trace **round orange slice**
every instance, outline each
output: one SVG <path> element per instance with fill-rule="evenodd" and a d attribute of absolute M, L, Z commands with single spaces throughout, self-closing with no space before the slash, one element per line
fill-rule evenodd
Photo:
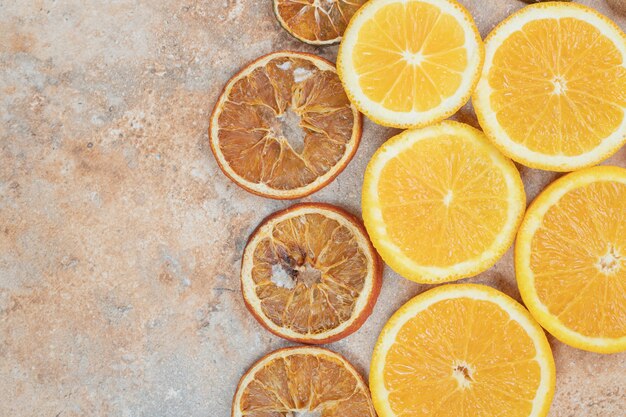
<path fill-rule="evenodd" d="M 222 171 L 236 183 L 248 191 L 266 197 L 280 199 L 295 199 L 311 194 L 331 182 L 347 165 L 357 149 L 361 135 L 361 115 L 350 103 L 342 88 L 333 64 L 319 57 L 301 52 L 276 52 L 260 58 L 244 68 L 228 82 L 216 104 L 210 122 L 209 135 L 211 148 Z"/>
<path fill-rule="evenodd" d="M 603 166 L 587 169 L 566 175 L 548 186 L 530 206 L 518 233 L 515 251 L 515 262 L 518 285 L 524 301 L 540 324 L 561 341 L 577 348 L 602 353 L 626 351 L 626 168 Z"/>
<path fill-rule="evenodd" d="M 301 343 L 322 344 L 338 340 L 357 330 L 369 316 L 380 292 L 382 265 L 360 221 L 342 209 L 327 204 L 309 203 L 295 205 L 285 210 L 273 214 L 264 220 L 251 236 L 243 254 L 241 274 L 241 283 L 245 304 L 261 325 L 280 337 Z"/>
<path fill-rule="evenodd" d="M 511 417 L 543 417 L 547 415 L 555 390 L 555 367 L 550 347 L 541 328 L 521 305 L 503 293 L 482 285 L 463 284 L 442 286 L 422 293 L 405 304 L 390 319 L 381 332 L 373 354 L 370 372 L 370 387 L 374 404 L 379 417 L 457 417 L 461 416 L 482 417 L 504 416 Z"/>
<path fill-rule="evenodd" d="M 306 43 L 316 45 L 325 45 L 339 42 L 352 16 L 367 0 L 274 0 L 274 10 L 277 18 L 282 27 L 299 40 Z"/>
<path fill-rule="evenodd" d="M 404 277 L 422 283 L 439 283 L 473 276 L 493 266 L 512 244 L 525 208 L 525 195 L 521 178 L 514 164 L 497 150 L 480 131 L 462 123 L 447 121 L 423 129 L 406 131 L 386 141 L 373 156 L 365 172 L 362 196 L 363 219 L 373 243 L 386 263 Z"/>
<path fill-rule="evenodd" d="M 368 389 L 362 377 L 350 363 L 340 355 L 329 350 L 317 347 L 294 347 L 277 350 L 265 356 L 256 363 L 242 376 L 233 399 L 231 417 L 376 417 Z"/>
<path fill-rule="evenodd" d="M 548 2 L 525 7 L 500 23 L 485 39 L 486 55 L 481 77 L 473 96 L 473 104 L 481 126 L 487 135 L 503 153 L 520 163 L 535 168 L 556 171 L 570 171 L 597 164 L 617 151 L 626 141 L 626 35 L 615 23 L 591 8 L 574 3 Z"/>
<path fill-rule="evenodd" d="M 337 69 L 349 97 L 362 112 L 375 122 L 383 125 L 404 128 L 422 127 L 442 120 L 450 116 L 467 102 L 479 78 L 484 55 L 484 47 L 477 28 L 470 14 L 455 0 L 371 0 L 358 10 L 346 29 L 338 52 Z"/>

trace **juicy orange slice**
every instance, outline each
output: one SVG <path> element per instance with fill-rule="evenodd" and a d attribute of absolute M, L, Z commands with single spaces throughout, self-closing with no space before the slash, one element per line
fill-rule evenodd
<path fill-rule="evenodd" d="M 604 166 L 582 170 L 560 178 L 543 191 L 531 205 L 519 230 L 516 245 L 515 262 L 518 285 L 522 296 L 529 309 L 541 325 L 561 341 L 578 348 L 601 353 L 612 353 L 626 350 L 626 169 Z"/>
<path fill-rule="evenodd" d="M 486 39 L 486 56 L 481 78 L 473 97 L 473 103 L 480 123 L 488 137 L 509 157 L 531 167 L 556 171 L 569 171 L 596 164 L 617 151 L 626 142 L 626 35 L 611 21 L 590 8 L 573 3 L 553 2 L 525 7 L 499 24 Z"/>
<path fill-rule="evenodd" d="M 296 52 L 277 52 L 258 59 L 243 69 L 228 82 L 214 109 L 209 130 L 211 148 L 222 171 L 240 186 L 253 193 L 267 197 L 281 199 L 294 199 L 313 193 L 333 180 L 348 164 L 359 144 L 361 133 L 361 116 L 350 103 L 342 88 L 333 64 L 314 55 Z"/>
<path fill-rule="evenodd" d="M 362 112 L 379 124 L 398 127 L 420 127 L 442 120 L 456 112 L 468 99 L 479 78 L 484 52 L 482 41 L 470 14 L 456 0 L 371 0 L 358 10 L 346 30 L 339 50 L 337 64 L 339 75 L 350 98 Z"/>
<path fill-rule="evenodd" d="M 285 210 L 275 213 L 264 220 L 250 238 L 243 254 L 241 276 L 242 290 L 247 307 L 262 325 L 275 334 L 292 341 L 319 344 L 335 341 L 357 330 L 370 314 L 380 291 L 382 269 L 380 261 L 360 221 L 345 211 L 327 204 L 312 203 L 295 205 Z"/>
<path fill-rule="evenodd" d="M 442 286 L 416 296 L 394 314 L 381 332 L 373 354 L 370 372 L 370 387 L 375 407 L 379 417 L 465 416 L 478 417 L 506 416 L 511 417 L 538 417 L 547 415 L 555 388 L 555 367 L 550 347 L 541 328 L 521 305 L 503 293 L 486 286 L 466 284 Z"/>
<path fill-rule="evenodd" d="M 341 356 L 329 350 L 317 347 L 297 347 L 277 350 L 263 357 L 242 376 L 233 400 L 232 417 L 376 417 L 367 386 L 361 376 L 348 361 Z"/>
<path fill-rule="evenodd" d="M 406 131 L 388 141 L 375 153 L 366 169 L 362 197 L 363 217 L 372 241 L 386 263 L 401 275 L 417 282 L 430 283 L 449 281 L 474 275 L 491 267 L 504 253 L 513 241 L 525 207 L 525 196 L 520 175 L 512 162 L 506 158 L 478 130 L 460 123 L 448 121 L 419 130 Z"/>
<path fill-rule="evenodd" d="M 291 35 L 308 44 L 323 45 L 339 42 L 352 16 L 367 0 L 274 0 L 274 10 L 279 22 Z"/>

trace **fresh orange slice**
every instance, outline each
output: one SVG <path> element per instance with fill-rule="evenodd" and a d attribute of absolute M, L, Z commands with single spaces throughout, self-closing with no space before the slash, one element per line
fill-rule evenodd
<path fill-rule="evenodd" d="M 467 284 L 441 286 L 418 295 L 398 310 L 386 324 L 380 335 L 373 354 L 370 372 L 370 387 L 374 404 L 379 417 L 458 417 L 462 416 L 481 417 L 505 416 L 510 417 L 542 417 L 547 415 L 555 390 L 555 367 L 550 347 L 541 328 L 521 305 L 503 293 L 486 286 Z"/>
<path fill-rule="evenodd" d="M 371 0 L 357 11 L 345 32 L 338 54 L 337 69 L 349 97 L 361 111 L 374 121 L 382 125 L 398 127 L 421 127 L 442 120 L 451 115 L 467 102 L 474 87 L 478 81 L 484 55 L 484 47 L 477 28 L 470 14 L 456 0 Z"/>
<path fill-rule="evenodd" d="M 485 137 L 483 133 L 467 125 L 456 122 L 448 121 L 419 130 L 406 131 L 388 141 L 375 153 L 366 169 L 362 195 L 363 218 L 372 241 L 386 263 L 404 277 L 422 283 L 436 283 L 454 280 L 475 275 L 491 267 L 505 252 L 512 243 L 525 207 L 525 195 L 520 175 L 513 163 L 502 155 Z"/>
<path fill-rule="evenodd" d="M 531 167 L 556 171 L 569 171 L 597 164 L 618 150 L 626 142 L 626 35 L 614 23 L 591 8 L 574 3 L 550 2 L 525 7 L 499 24 L 486 39 L 486 56 L 481 78 L 473 97 L 473 104 L 482 127 L 489 138 L 509 157 Z"/>
<path fill-rule="evenodd" d="M 361 135 L 361 115 L 350 103 L 342 88 L 333 65 L 320 57 L 298 52 L 277 52 L 258 59 L 247 66 L 229 81 L 214 108 L 209 131 L 211 148 L 220 167 L 226 175 L 243 188 L 258 195 L 279 199 L 295 199 L 311 194 L 332 181 L 347 165 L 358 147 Z"/>
<path fill-rule="evenodd" d="M 561 341 L 577 348 L 602 353 L 612 353 L 626 351 L 626 168 L 603 166 L 590 168 L 569 174 L 557 180 L 544 190 L 530 206 L 519 231 L 516 243 L 515 263 L 518 285 L 526 305 L 541 325 Z"/>
<path fill-rule="evenodd" d="M 242 376 L 233 400 L 232 417 L 376 417 L 368 389 L 362 377 L 348 361 L 338 354 L 326 349 L 315 347 L 295 347 L 277 350 L 265 356 L 256 363 Z"/>
<path fill-rule="evenodd" d="M 339 42 L 352 16 L 367 0 L 274 0 L 274 10 L 278 20 L 282 27 L 299 40 L 306 43 L 316 45 L 324 45 Z"/>
<path fill-rule="evenodd" d="M 357 330 L 369 316 L 380 292 L 382 265 L 360 221 L 343 210 L 327 204 L 311 203 L 296 205 L 267 217 L 251 236 L 243 254 L 241 274 L 242 291 L 247 307 L 260 323 L 271 332 L 286 339 L 303 343 L 322 344 L 340 339 Z"/>

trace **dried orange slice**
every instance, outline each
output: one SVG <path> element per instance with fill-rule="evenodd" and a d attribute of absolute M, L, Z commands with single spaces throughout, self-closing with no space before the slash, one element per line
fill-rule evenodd
<path fill-rule="evenodd" d="M 277 350 L 265 356 L 256 363 L 242 376 L 233 400 L 232 417 L 376 417 L 368 389 L 362 377 L 349 362 L 340 355 L 329 350 L 317 347 L 294 347 Z"/>
<path fill-rule="evenodd" d="M 316 45 L 324 45 L 339 42 L 352 16 L 367 0 L 274 0 L 274 10 L 280 25 L 293 36 L 305 43 Z"/>
<path fill-rule="evenodd" d="M 521 305 L 503 293 L 482 285 L 465 284 L 442 286 L 422 293 L 405 304 L 393 315 L 381 332 L 373 354 L 370 372 L 370 387 L 374 404 L 379 417 L 395 417 L 460 416 L 483 417 L 503 416 L 512 417 L 542 417 L 547 415 L 555 390 L 555 367 L 550 347 L 541 328 Z"/>
<path fill-rule="evenodd" d="M 347 165 L 357 148 L 361 137 L 361 115 L 350 103 L 342 88 L 333 65 L 320 57 L 298 52 L 277 52 L 258 59 L 244 68 L 228 82 L 214 109 L 209 130 L 211 148 L 222 171 L 244 189 L 262 196 L 279 199 L 295 199 L 311 194 L 332 181 Z"/>
<path fill-rule="evenodd" d="M 618 150 L 626 141 L 626 35 L 614 23 L 591 8 L 574 3 L 550 2 L 525 7 L 499 24 L 486 38 L 486 56 L 481 79 L 474 93 L 473 102 L 479 121 L 486 134 L 506 155 L 523 164 L 536 168 L 557 171 L 569 171 L 597 164 Z"/>
<path fill-rule="evenodd" d="M 516 275 L 520 292 L 528 308 L 541 325 L 561 341 L 577 348 L 602 353 L 612 353 L 626 351 L 626 168 L 603 166 L 590 168 L 566 175 L 548 186 L 530 206 L 518 233 L 515 254 Z"/>
<path fill-rule="evenodd" d="M 289 340 L 305 343 L 320 344 L 335 341 L 357 330 L 369 316 L 380 292 L 382 268 L 381 263 L 360 221 L 352 215 L 337 207 L 320 203 L 296 204 L 285 210 L 273 214 L 266 218 L 251 236 L 243 254 L 241 274 L 242 291 L 247 307 L 261 324 L 275 334 Z"/>
<path fill-rule="evenodd" d="M 345 31 L 338 54 L 337 67 L 339 75 L 350 98 L 363 113 L 379 124 L 397 127 L 421 127 L 442 120 L 451 115 L 467 102 L 474 87 L 478 81 L 484 55 L 484 47 L 477 28 L 470 14 L 456 0 L 371 0 L 358 10 Z"/>
<path fill-rule="evenodd" d="M 486 138 L 483 133 L 467 125 L 450 121 L 418 130 L 406 131 L 385 142 L 374 155 L 366 168 L 362 196 L 363 219 L 372 241 L 386 263 L 404 277 L 422 283 L 435 283 L 455 280 L 475 275 L 491 267 L 505 252 L 512 243 L 525 208 L 525 195 L 520 175 L 513 163 L 502 155 Z"/>

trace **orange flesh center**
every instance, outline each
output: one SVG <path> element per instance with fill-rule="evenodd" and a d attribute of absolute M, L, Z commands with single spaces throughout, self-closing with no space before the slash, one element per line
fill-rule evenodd
<path fill-rule="evenodd" d="M 252 183 L 266 185 L 273 189 L 288 190 L 306 186 L 328 172 L 338 164 L 350 145 L 354 145 L 353 132 L 356 118 L 335 71 L 322 71 L 308 59 L 280 57 L 272 60 L 264 66 L 258 67 L 234 83 L 222 108 L 218 120 L 218 145 L 227 163 L 239 176 Z"/>
<path fill-rule="evenodd" d="M 296 287 L 298 283 L 304 284 L 307 288 L 311 288 L 312 286 L 321 282 L 321 271 L 313 267 L 307 262 L 302 266 L 298 266 L 294 268 L 284 264 L 276 264 L 272 265 L 272 276 L 271 281 L 276 285 L 283 288 L 292 289 Z"/>
<path fill-rule="evenodd" d="M 278 4 L 278 11 L 286 26 L 296 35 L 307 40 L 314 41 L 324 41 L 333 40 L 343 35 L 344 32 L 350 19 L 366 0 L 280 0 Z"/>
<path fill-rule="evenodd" d="M 534 151 L 557 155 L 575 156 L 593 149 L 620 126 L 626 105 L 626 70 L 621 54 L 615 45 L 591 24 L 575 18 L 542 19 L 526 23 L 521 30 L 510 35 L 496 50 L 488 79 L 491 89 L 490 102 L 499 123 L 512 140 Z"/>
<path fill-rule="evenodd" d="M 384 369 L 385 386 L 389 393 L 389 402 L 392 410 L 403 411 L 406 416 L 456 415 L 484 416 L 503 415 L 515 417 L 525 417 L 529 415 L 541 378 L 539 365 L 535 358 L 537 353 L 532 340 L 520 325 L 515 321 L 500 307 L 492 302 L 462 298 L 437 302 L 407 321 L 397 334 L 396 341 L 388 351 Z"/>
<path fill-rule="evenodd" d="M 254 265 L 252 271 L 252 278 L 256 286 L 256 293 L 260 301 L 263 314 L 278 326 L 290 329 L 300 334 L 315 334 L 324 332 L 335 328 L 352 317 L 358 297 L 362 290 L 369 270 L 368 262 L 353 233 L 346 227 L 334 220 L 319 214 L 305 214 L 281 221 L 275 224 L 270 236 L 260 241 L 254 252 Z"/>
<path fill-rule="evenodd" d="M 440 105 L 442 101 L 456 93 L 462 81 L 462 72 L 467 66 L 467 53 L 464 47 L 465 35 L 461 26 L 451 15 L 444 13 L 437 7 L 420 1 L 408 1 L 403 3 L 387 5 L 378 10 L 370 22 L 362 26 L 358 35 L 358 41 L 352 53 L 352 57 L 359 79 L 360 86 L 367 97 L 391 110 L 401 112 L 426 111 Z"/>
<path fill-rule="evenodd" d="M 595 337 L 623 337 L 626 333 L 626 322 L 615 317 L 626 317 L 626 184 L 606 181 L 591 184 L 569 191 L 554 206 L 550 207 L 543 218 L 541 225 L 532 238 L 530 266 L 534 276 L 535 286 L 540 301 L 567 327 L 586 336 Z"/>
<path fill-rule="evenodd" d="M 277 116 L 276 118 L 276 122 L 272 127 L 272 135 L 277 138 L 281 138 L 287 141 L 292 149 L 299 154 L 304 150 L 304 141 L 305 133 L 300 124 L 301 118 L 294 109 L 290 106 L 284 113 Z"/>
<path fill-rule="evenodd" d="M 335 358 L 318 355 L 293 354 L 286 357 L 272 360 L 256 373 L 255 378 L 245 389 L 239 405 L 244 416 L 251 417 L 313 417 L 330 416 L 353 417 L 372 417 L 369 406 L 368 394 L 357 382 L 356 378 Z"/>

